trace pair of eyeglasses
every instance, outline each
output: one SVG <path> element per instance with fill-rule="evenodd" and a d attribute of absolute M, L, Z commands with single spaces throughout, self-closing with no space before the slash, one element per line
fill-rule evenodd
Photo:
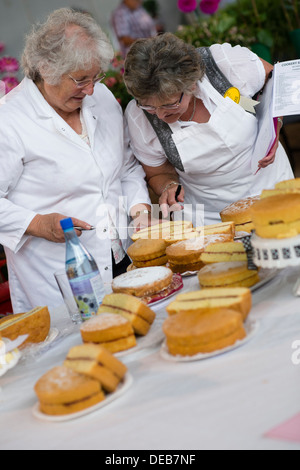
<path fill-rule="evenodd" d="M 106 76 L 105 72 L 104 74 L 98 76 L 94 79 L 85 80 L 79 81 L 75 79 L 70 75 L 68 75 L 73 81 L 75 84 L 77 88 L 82 89 L 86 87 L 92 83 L 94 87 L 95 84 L 104 80 Z"/>
<path fill-rule="evenodd" d="M 157 107 L 145 105 L 140 105 L 137 100 L 137 106 L 141 109 L 147 111 L 156 112 L 158 109 L 169 110 L 177 109 L 180 105 L 182 101 L 184 94 L 184 92 L 182 92 L 182 93 L 179 100 L 176 103 L 172 104 L 160 105 L 162 106 Z"/>

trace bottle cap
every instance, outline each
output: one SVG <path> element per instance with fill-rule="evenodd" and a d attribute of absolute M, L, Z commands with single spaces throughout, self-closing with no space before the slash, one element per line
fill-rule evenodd
<path fill-rule="evenodd" d="M 73 223 L 71 218 L 65 218 L 67 219 L 62 219 L 60 222 L 61 226 L 63 230 L 72 229 L 73 227 Z"/>

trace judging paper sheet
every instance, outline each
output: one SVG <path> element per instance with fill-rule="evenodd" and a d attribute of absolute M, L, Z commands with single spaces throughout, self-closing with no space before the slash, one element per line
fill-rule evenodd
<path fill-rule="evenodd" d="M 300 114 L 300 59 L 276 63 L 274 67 L 274 81 L 273 104 L 273 117 L 275 117 Z"/>
<path fill-rule="evenodd" d="M 251 162 L 251 169 L 254 174 L 257 170 L 259 161 L 266 156 L 274 143 L 276 136 L 277 118 L 274 123 L 272 108 L 273 100 L 273 89 L 274 81 L 273 76 L 268 81 L 261 94 L 257 99 L 259 103 L 256 109 L 256 115 L 258 123 L 258 132 L 256 141 L 254 146 L 252 159 Z"/>

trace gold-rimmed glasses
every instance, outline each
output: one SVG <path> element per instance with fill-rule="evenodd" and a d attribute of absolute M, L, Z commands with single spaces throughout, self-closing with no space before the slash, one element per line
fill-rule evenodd
<path fill-rule="evenodd" d="M 82 89 L 86 87 L 91 84 L 93 84 L 93 87 L 96 83 L 100 82 L 105 79 L 106 75 L 105 73 L 101 75 L 100 75 L 93 79 L 83 80 L 79 81 L 74 78 L 70 75 L 68 75 L 73 81 L 78 89 Z"/>
<path fill-rule="evenodd" d="M 156 112 L 158 109 L 169 110 L 177 109 L 180 105 L 182 101 L 184 94 L 184 92 L 183 91 L 178 101 L 172 104 L 167 104 L 156 107 L 148 105 L 140 105 L 137 100 L 137 106 L 143 110 L 152 112 Z"/>

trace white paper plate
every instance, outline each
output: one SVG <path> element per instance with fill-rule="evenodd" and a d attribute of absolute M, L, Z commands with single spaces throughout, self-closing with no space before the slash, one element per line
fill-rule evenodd
<path fill-rule="evenodd" d="M 197 275 L 199 271 L 187 271 L 181 274 L 181 275 L 183 278 L 195 276 Z"/>
<path fill-rule="evenodd" d="M 24 347 L 23 352 L 25 356 L 38 353 L 49 347 L 53 341 L 58 337 L 59 331 L 57 328 L 50 328 L 49 333 L 47 337 L 44 342 L 38 343 L 30 343 Z"/>
<path fill-rule="evenodd" d="M 250 287 L 250 289 L 253 293 L 254 292 L 262 287 L 272 280 L 277 276 L 279 271 L 276 269 L 260 269 L 259 273 L 260 282 Z"/>
<path fill-rule="evenodd" d="M 202 360 L 217 356 L 233 350 L 238 348 L 242 346 L 252 339 L 257 332 L 259 325 L 259 323 L 253 320 L 247 320 L 245 326 L 244 324 L 247 335 L 243 340 L 238 340 L 235 344 L 222 349 L 214 351 L 210 353 L 201 353 L 191 356 L 184 356 L 176 355 L 176 356 L 169 354 L 167 346 L 165 341 L 164 341 L 160 350 L 160 356 L 164 359 L 173 362 L 189 362 Z"/>
<path fill-rule="evenodd" d="M 148 333 L 144 336 L 137 336 L 136 338 L 137 342 L 136 346 L 126 350 L 115 353 L 114 352 L 114 356 L 118 358 L 126 356 L 130 354 L 136 353 L 141 351 L 141 350 L 149 348 L 154 346 L 162 342 L 164 338 L 164 334 L 162 328 L 162 324 L 165 319 L 159 320 L 161 319 L 156 318 L 153 323 Z"/>
<path fill-rule="evenodd" d="M 51 422 L 64 422 L 68 421 L 82 417 L 99 410 L 105 407 L 117 399 L 125 393 L 132 384 L 133 380 L 132 376 L 128 372 L 123 381 L 117 388 L 115 392 L 108 394 L 104 400 L 97 404 L 79 412 L 74 413 L 67 415 L 63 415 L 55 416 L 47 415 L 41 412 L 39 407 L 39 403 L 36 403 L 32 409 L 32 413 L 34 417 L 40 420 Z"/>

